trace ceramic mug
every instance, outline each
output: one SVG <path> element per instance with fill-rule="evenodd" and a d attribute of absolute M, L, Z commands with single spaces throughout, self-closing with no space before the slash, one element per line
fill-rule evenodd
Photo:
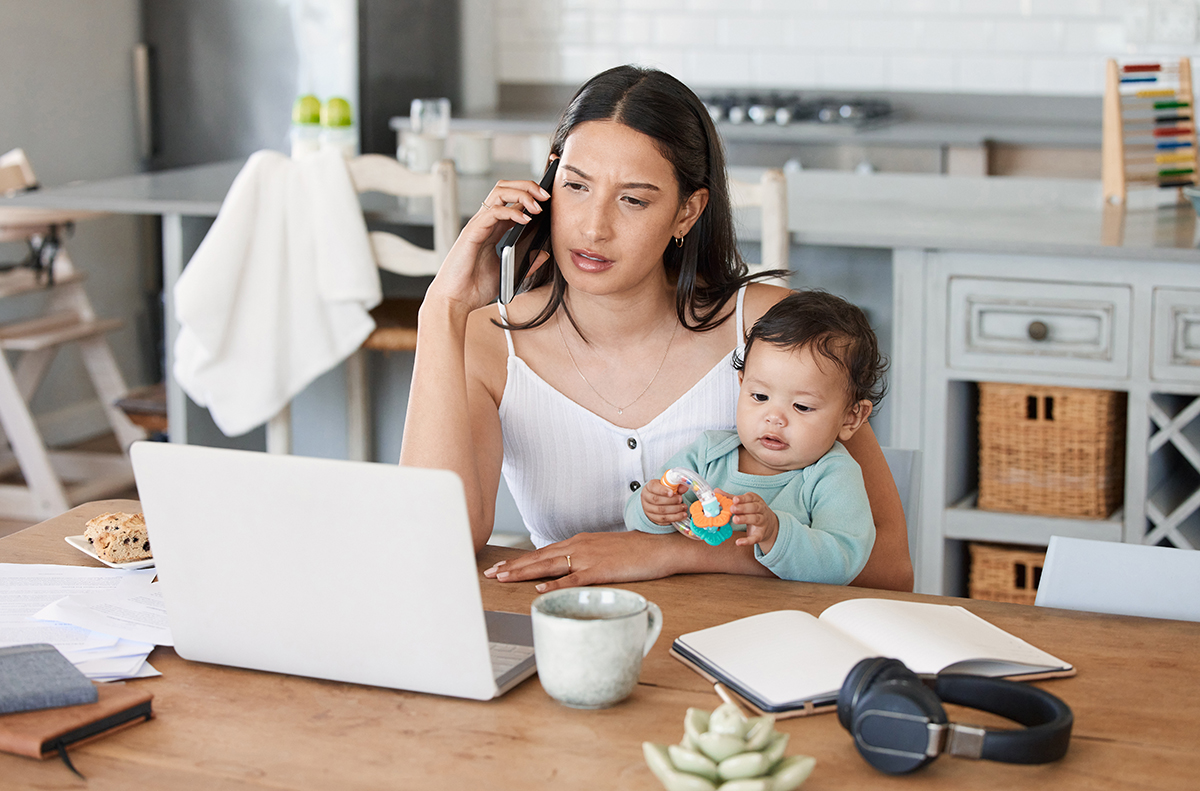
<path fill-rule="evenodd" d="M 662 627 L 661 608 L 634 592 L 615 588 L 582 587 L 557 590 L 538 597 L 532 604 L 532 625 L 539 680 L 546 692 L 561 703 L 574 708 L 595 709 L 612 706 L 630 695 L 637 683 L 643 659 L 658 638 Z"/>
<path fill-rule="evenodd" d="M 402 136 L 402 143 L 398 151 L 398 159 L 407 166 L 409 170 L 418 173 L 429 173 L 434 163 L 445 157 L 445 139 L 421 134 L 415 134 L 406 131 Z"/>
<path fill-rule="evenodd" d="M 464 175 L 485 175 L 491 171 L 493 164 L 493 140 L 491 135 L 480 133 L 465 133 L 456 135 L 452 138 L 452 146 L 454 150 L 454 158 L 458 173 Z"/>

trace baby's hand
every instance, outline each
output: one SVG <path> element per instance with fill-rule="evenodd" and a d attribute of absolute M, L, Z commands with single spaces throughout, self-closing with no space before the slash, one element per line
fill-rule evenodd
<path fill-rule="evenodd" d="M 746 525 L 746 535 L 737 539 L 735 543 L 739 546 L 748 546 L 757 544 L 765 555 L 770 552 L 778 535 L 779 521 L 777 516 L 759 495 L 752 493 L 746 493 L 732 498 L 733 524 Z"/>
<path fill-rule="evenodd" d="M 653 523 L 666 526 L 672 525 L 676 522 L 688 520 L 688 513 L 683 503 L 683 498 L 679 492 L 668 487 L 658 479 L 647 482 L 641 489 L 641 503 L 646 517 Z M 686 488 L 685 483 L 679 486 Z"/>

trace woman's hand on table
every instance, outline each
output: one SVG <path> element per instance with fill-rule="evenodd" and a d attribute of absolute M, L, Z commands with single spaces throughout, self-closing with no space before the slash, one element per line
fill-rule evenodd
<path fill-rule="evenodd" d="M 495 248 L 505 232 L 516 224 L 525 225 L 543 210 L 538 200 L 548 200 L 549 194 L 533 181 L 500 181 L 489 193 L 474 216 L 466 223 L 427 291 L 426 298 L 443 298 L 463 304 L 468 312 L 493 301 L 499 292 L 500 263 Z"/>
<path fill-rule="evenodd" d="M 484 576 L 503 582 L 521 582 L 539 579 L 548 579 L 534 587 L 541 593 L 569 587 L 650 580 L 681 573 L 736 573 L 770 577 L 774 575 L 754 559 L 753 548 L 736 547 L 732 541 L 713 547 L 678 533 L 658 534 L 630 531 L 609 533 L 580 533 L 568 539 L 499 563 L 484 572 Z"/>
<path fill-rule="evenodd" d="M 484 576 L 503 582 L 516 582 L 552 578 L 535 586 L 540 593 L 562 588 L 598 584 L 648 580 L 667 576 L 677 571 L 667 561 L 671 554 L 665 541 L 673 537 L 633 531 L 616 533 L 580 533 L 566 540 L 527 553 L 517 558 L 501 562 L 484 572 Z M 689 539 L 679 536 L 684 541 L 691 543 Z"/>

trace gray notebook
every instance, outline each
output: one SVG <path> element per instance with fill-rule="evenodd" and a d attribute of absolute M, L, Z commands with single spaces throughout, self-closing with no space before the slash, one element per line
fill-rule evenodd
<path fill-rule="evenodd" d="M 0 714 L 76 705 L 96 702 L 98 695 L 95 686 L 54 646 L 47 644 L 30 644 L 0 648 Z"/>

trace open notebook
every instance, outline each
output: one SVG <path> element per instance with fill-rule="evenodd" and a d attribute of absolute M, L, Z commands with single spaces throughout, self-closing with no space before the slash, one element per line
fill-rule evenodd
<path fill-rule="evenodd" d="M 1074 667 L 958 606 L 879 599 L 854 599 L 832 605 L 818 617 L 802 611 L 788 610 L 763 613 L 683 635 L 674 642 L 670 653 L 714 682 L 723 683 L 759 710 L 782 716 L 799 716 L 833 709 L 842 683 L 855 664 L 864 657 L 885 656 L 898 658 L 917 674 L 935 674 L 942 671 L 1026 680 L 1073 675 Z"/>

